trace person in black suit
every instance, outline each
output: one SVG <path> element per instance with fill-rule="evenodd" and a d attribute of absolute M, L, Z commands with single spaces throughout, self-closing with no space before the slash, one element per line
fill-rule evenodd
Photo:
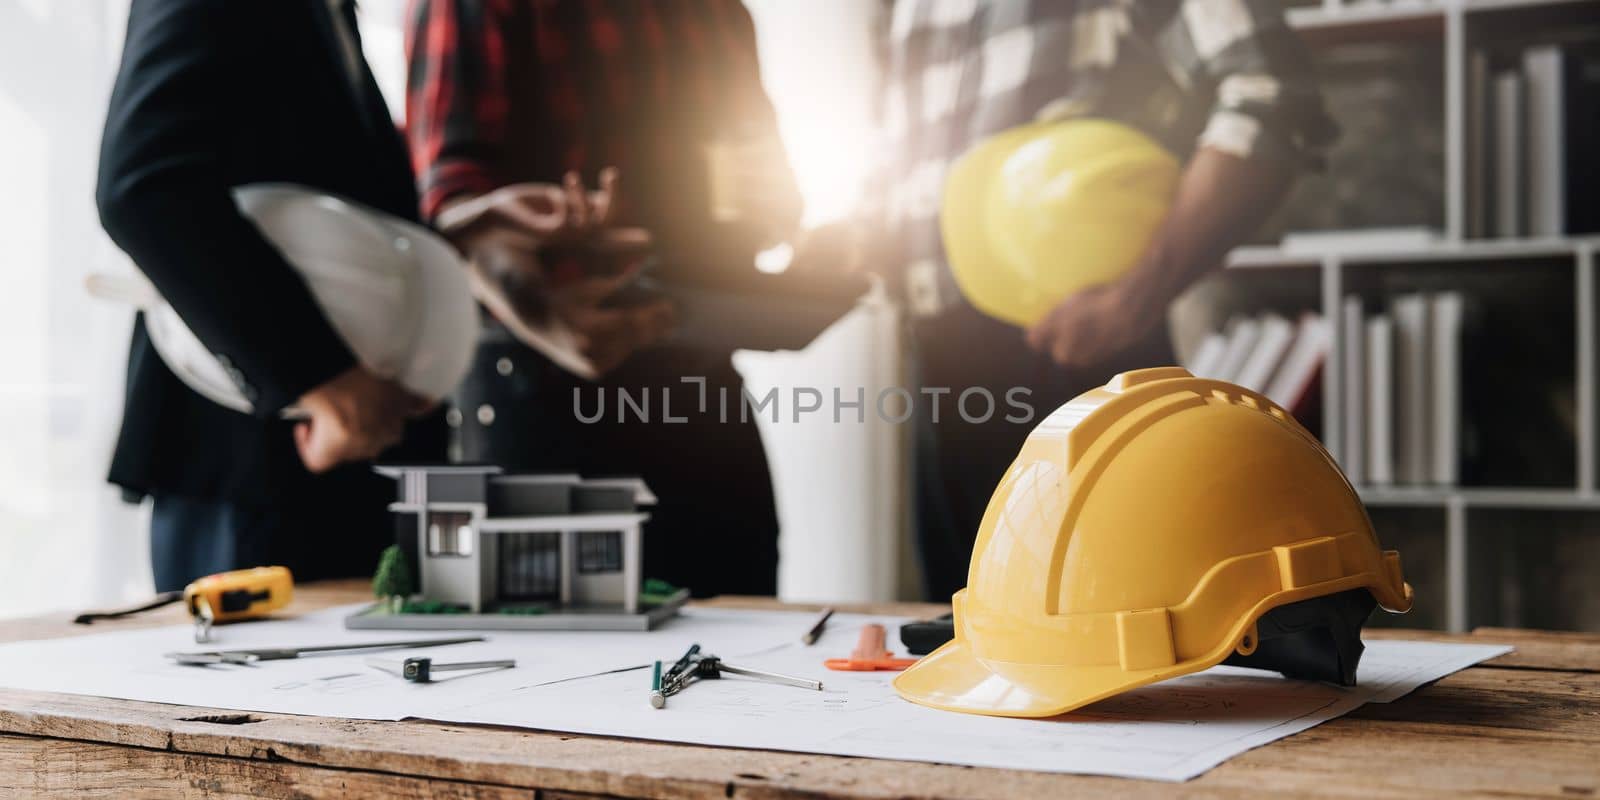
<path fill-rule="evenodd" d="M 257 411 L 253 417 L 226 409 L 191 391 L 172 374 L 153 349 L 141 318 L 134 326 L 129 357 L 124 417 L 109 476 L 129 497 L 153 496 L 152 561 L 158 590 L 171 590 L 212 571 L 268 564 L 288 565 L 300 579 L 367 574 L 394 533 L 385 508 L 393 487 L 362 462 L 377 456 L 436 461 L 444 458 L 444 426 L 437 415 L 411 420 L 427 403 L 361 367 L 290 266 L 236 208 L 229 189 L 256 182 L 289 182 L 340 195 L 401 218 L 417 220 L 418 202 L 408 157 L 359 48 L 352 0 L 132 0 L 126 41 L 105 124 L 96 199 L 103 226 L 226 368 Z M 280 420 L 279 410 L 296 402 L 310 417 L 297 424 Z"/>

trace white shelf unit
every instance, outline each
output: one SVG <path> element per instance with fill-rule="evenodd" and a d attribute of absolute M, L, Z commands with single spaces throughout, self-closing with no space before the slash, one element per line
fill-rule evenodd
<path fill-rule="evenodd" d="M 1401 250 L 1315 253 L 1286 251 L 1276 246 L 1246 246 L 1231 252 L 1226 265 L 1232 270 L 1317 270 L 1321 311 L 1325 319 L 1339 321 L 1350 269 L 1414 268 L 1421 263 L 1469 270 L 1480 264 L 1519 259 L 1570 259 L 1573 279 L 1576 406 L 1576 479 L 1570 488 L 1497 487 L 1369 486 L 1357 488 L 1368 507 L 1440 509 L 1444 517 L 1444 624 L 1451 631 L 1464 631 L 1480 622 L 1471 618 L 1471 547 L 1468 512 L 1475 509 L 1600 511 L 1596 442 L 1600 432 L 1596 393 L 1596 358 L 1600 351 L 1596 323 L 1596 254 L 1600 249 L 1600 236 L 1526 239 L 1465 239 L 1466 90 L 1467 37 L 1474 24 L 1543 18 L 1542 25 L 1561 13 L 1600 11 L 1597 0 L 1436 0 L 1345 3 L 1327 0 L 1321 5 L 1289 9 L 1288 22 L 1314 47 L 1423 38 L 1442 40 L 1443 47 L 1444 227 L 1440 240 L 1425 247 Z M 1323 439 L 1337 459 L 1340 455 L 1342 407 L 1345 386 L 1342 326 L 1335 324 L 1323 382 Z"/>

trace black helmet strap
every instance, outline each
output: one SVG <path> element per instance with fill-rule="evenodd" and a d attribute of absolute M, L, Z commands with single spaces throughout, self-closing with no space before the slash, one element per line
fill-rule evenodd
<path fill-rule="evenodd" d="M 1223 663 L 1228 665 L 1281 672 L 1285 677 L 1327 682 L 1345 686 L 1355 686 L 1357 667 L 1364 648 L 1360 635 L 1362 626 L 1376 606 L 1376 601 L 1367 589 L 1356 589 L 1287 604 L 1268 611 L 1256 623 L 1258 641 L 1255 650 L 1247 656 L 1235 651 Z"/>

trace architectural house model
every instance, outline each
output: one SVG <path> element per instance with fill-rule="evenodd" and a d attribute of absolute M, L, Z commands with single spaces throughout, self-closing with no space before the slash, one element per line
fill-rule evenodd
<path fill-rule="evenodd" d="M 466 465 L 378 466 L 376 471 L 398 481 L 398 499 L 388 507 L 396 516 L 397 541 L 418 580 L 416 599 L 429 609 L 424 612 L 397 611 L 378 604 L 346 619 L 349 628 L 644 630 L 675 613 L 688 595 L 685 589 L 649 604 L 642 601 L 642 527 L 649 515 L 639 509 L 657 501 L 643 481 L 636 478 L 587 479 L 571 474 L 505 474 L 498 467 Z"/>

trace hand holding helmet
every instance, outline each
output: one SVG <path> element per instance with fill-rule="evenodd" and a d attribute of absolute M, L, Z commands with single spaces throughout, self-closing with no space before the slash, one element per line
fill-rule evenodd
<path fill-rule="evenodd" d="M 1100 363 L 1140 343 L 1162 318 L 1165 298 L 1144 292 L 1139 284 L 1131 284 L 1126 280 L 1113 284 L 1090 287 L 1065 298 L 1025 331 L 1025 340 L 1032 349 L 1049 356 L 1057 364 L 1064 367 L 1084 367 Z"/>
<path fill-rule="evenodd" d="M 324 472 L 341 463 L 371 459 L 403 438 L 405 420 L 425 412 L 434 406 L 434 402 L 411 393 L 396 382 L 378 377 L 358 364 L 300 397 L 297 406 L 306 418 L 295 425 L 294 434 L 297 450 L 305 467 L 314 474 Z"/>
<path fill-rule="evenodd" d="M 1272 159 L 1253 159 L 1202 145 L 1181 169 L 1173 156 L 1138 131 L 1108 120 L 1080 119 L 1057 123 L 1038 123 L 1007 131 L 981 143 L 951 167 L 941 225 L 950 265 L 964 295 L 982 312 L 1026 328 L 1028 344 L 1066 367 L 1099 364 L 1143 340 L 1164 316 L 1168 302 L 1223 261 L 1225 254 L 1255 231 L 1286 192 L 1293 169 Z"/>
<path fill-rule="evenodd" d="M 295 428 L 296 445 L 307 468 L 318 473 L 345 461 L 370 458 L 399 439 L 406 419 L 420 413 L 452 391 L 469 368 L 479 330 L 478 316 L 460 259 L 447 242 L 418 225 L 313 189 L 287 184 L 255 184 L 233 190 L 238 207 L 299 275 L 324 314 L 360 363 L 302 395 L 293 406 L 280 410 L 281 416 L 300 421 Z M 195 392 L 227 408 L 247 414 L 257 410 L 245 376 L 217 357 L 148 282 L 136 276 L 94 276 L 87 282 L 91 293 L 140 307 L 154 348 L 174 374 Z"/>
<path fill-rule="evenodd" d="M 945 186 L 940 226 L 950 267 L 962 292 L 977 309 L 991 316 L 1024 327 L 1035 326 L 1061 301 L 1088 288 L 1112 284 L 1134 268 L 1168 215 L 1180 175 L 1180 162 L 1153 140 L 1131 127 L 1100 118 L 1029 124 L 1000 133 L 980 143 L 951 166 Z"/>

